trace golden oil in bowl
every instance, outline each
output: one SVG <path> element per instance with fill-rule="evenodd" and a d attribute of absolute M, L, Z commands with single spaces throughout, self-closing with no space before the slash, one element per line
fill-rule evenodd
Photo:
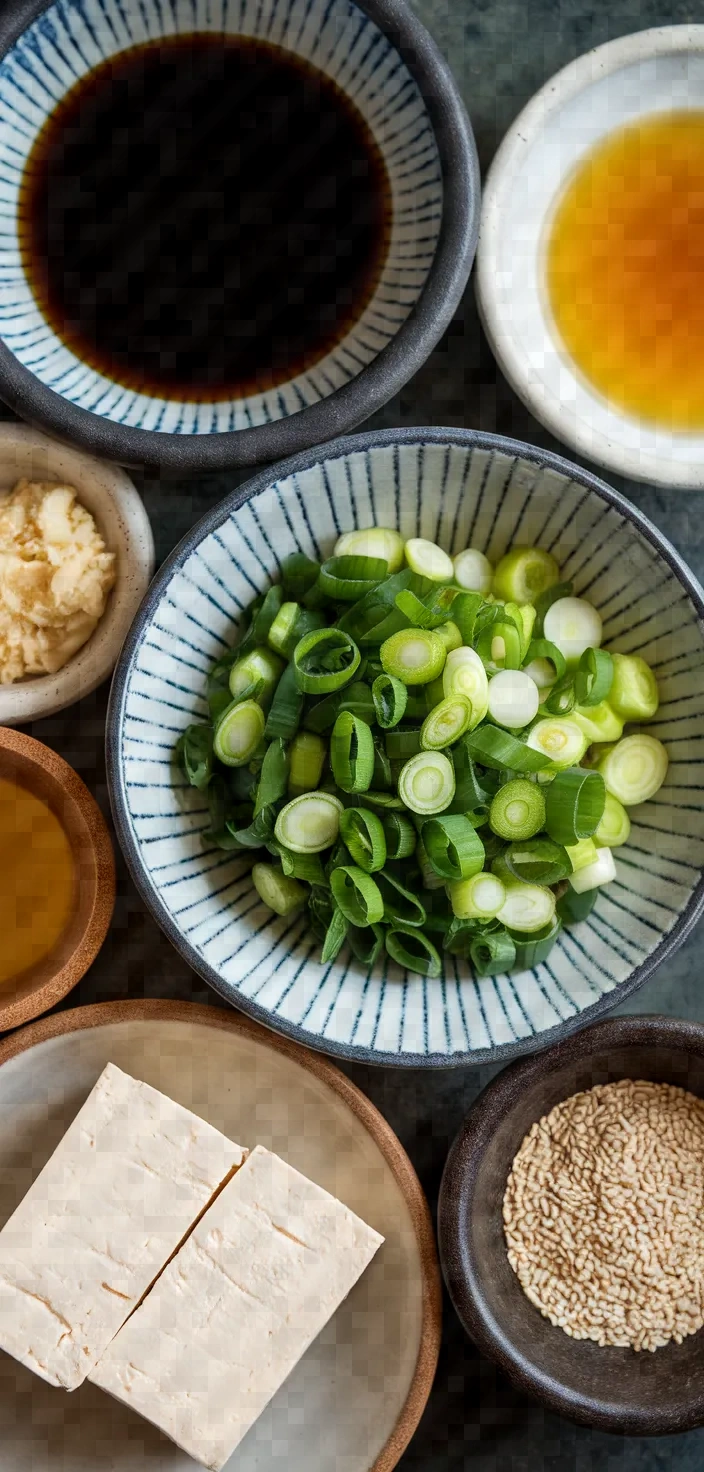
<path fill-rule="evenodd" d="M 59 819 L 43 800 L 14 781 L 0 777 L 0 984 L 15 978 L 44 959 L 60 939 L 71 917 L 75 894 L 75 867 L 69 839 Z"/>
<path fill-rule="evenodd" d="M 555 326 L 577 368 L 612 406 L 643 421 L 679 432 L 704 429 L 704 111 L 693 110 L 651 115 L 610 134 L 579 162 L 557 202 L 547 239 L 546 256 L 547 293 Z"/>

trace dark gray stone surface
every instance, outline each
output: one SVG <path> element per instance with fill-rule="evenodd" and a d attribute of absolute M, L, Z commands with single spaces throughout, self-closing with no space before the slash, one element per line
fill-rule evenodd
<path fill-rule="evenodd" d="M 626 1439 L 579 1428 L 541 1408 L 513 1390 L 504 1377 L 474 1351 L 446 1303 L 444 1340 L 435 1388 L 419 1430 L 400 1467 L 409 1472 L 625 1472 L 700 1472 L 704 1465 L 704 1430 L 658 1440 Z M 699 9 L 676 0 L 668 6 L 652 0 L 512 0 L 417 0 L 416 8 L 454 68 L 475 128 L 482 166 L 485 170 L 505 129 L 533 92 L 555 71 L 592 45 L 647 26 L 702 19 Z M 422 371 L 371 423 L 375 426 L 426 424 L 479 427 L 572 453 L 552 440 L 519 403 L 498 372 L 479 328 L 471 286 L 452 326 Z M 434 1204 L 445 1155 L 466 1110 L 492 1069 L 424 1073 L 350 1066 L 346 1070 L 382 1110 L 404 1143 Z M 219 1005 L 159 933 L 120 865 L 118 901 L 112 931 L 96 963 L 65 1005 L 143 995 L 197 1000 Z M 244 476 L 223 474 L 199 482 L 163 481 L 135 476 L 147 503 L 161 560 L 186 530 Z M 80 772 L 108 813 L 102 746 L 106 687 L 67 713 L 26 728 L 59 751 Z M 623 1010 L 704 1018 L 700 960 L 702 925 Z M 699 576 L 704 578 L 704 493 L 662 491 L 633 483 L 615 482 L 668 535 Z"/>

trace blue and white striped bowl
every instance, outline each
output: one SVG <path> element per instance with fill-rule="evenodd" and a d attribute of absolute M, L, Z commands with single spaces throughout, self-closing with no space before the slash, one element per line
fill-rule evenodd
<path fill-rule="evenodd" d="M 18 0 L 0 19 L 0 394 L 23 414 L 109 458 L 172 467 L 180 471 L 215 469 L 277 458 L 349 429 L 380 407 L 409 379 L 429 354 L 456 309 L 471 267 L 478 229 L 479 175 L 471 127 L 450 72 L 432 40 L 401 0 L 192 0 Z M 334 79 L 366 119 L 384 157 L 391 190 L 391 232 L 387 259 L 372 299 L 342 341 L 304 373 L 261 394 L 214 403 L 158 397 L 123 386 L 82 361 L 57 335 L 40 310 L 23 269 L 18 232 L 18 207 L 23 170 L 39 132 L 61 99 L 95 66 L 138 44 L 193 32 L 261 37 L 297 54 Z"/>
<path fill-rule="evenodd" d="M 409 429 L 364 434 L 329 444 L 259 475 L 228 497 L 192 530 L 160 571 L 133 626 L 115 676 L 108 720 L 109 779 L 118 834 L 136 882 L 155 917 L 187 960 L 222 996 L 269 1026 L 327 1052 L 372 1063 L 439 1066 L 493 1060 L 544 1045 L 603 1014 L 633 992 L 684 939 L 704 905 L 704 628 L 704 594 L 667 540 L 623 498 L 593 475 L 549 453 L 491 435 L 448 429 Z M 324 968 L 305 918 L 279 919 L 264 908 L 251 884 L 248 862 L 202 846 L 201 835 L 209 822 L 203 797 L 184 783 L 171 758 L 181 729 L 207 712 L 204 696 L 208 667 L 233 640 L 242 609 L 278 575 L 281 560 L 294 550 L 324 556 L 342 531 L 374 523 L 397 526 L 404 536 L 428 536 L 452 552 L 474 544 L 495 561 L 512 543 L 534 543 L 552 551 L 578 593 L 591 598 L 603 614 L 605 644 L 624 652 L 639 651 L 655 667 L 663 701 L 651 729 L 669 748 L 670 766 L 666 784 L 649 804 L 632 810 L 631 842 L 616 852 L 618 879 L 602 892 L 589 919 L 563 933 L 546 963 L 516 975 L 477 980 L 466 963 L 448 959 L 442 979 L 428 982 L 385 961 L 370 973 L 346 953 Z"/>

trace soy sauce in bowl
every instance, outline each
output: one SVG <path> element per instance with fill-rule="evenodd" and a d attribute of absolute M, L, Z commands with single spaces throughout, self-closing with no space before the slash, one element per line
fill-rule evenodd
<path fill-rule="evenodd" d="M 348 333 L 374 294 L 387 256 L 391 224 L 391 196 L 386 166 L 366 120 L 335 82 L 303 59 L 270 43 L 239 36 L 186 34 L 134 47 L 113 56 L 77 83 L 49 116 L 30 153 L 20 189 L 20 241 L 24 271 L 47 322 L 83 362 L 126 387 L 157 395 L 211 401 L 243 397 L 289 380 L 325 356 Z"/>

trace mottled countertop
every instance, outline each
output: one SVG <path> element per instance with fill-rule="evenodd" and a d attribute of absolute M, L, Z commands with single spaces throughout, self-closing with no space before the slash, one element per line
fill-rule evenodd
<path fill-rule="evenodd" d="M 468 1342 L 447 1302 L 443 1345 L 435 1387 L 420 1427 L 400 1465 L 404 1472 L 593 1472 L 699 1472 L 704 1465 L 704 1430 L 658 1440 L 627 1439 L 583 1429 L 547 1412 L 517 1392 Z M 650 0 L 482 0 L 417 0 L 416 9 L 453 67 L 474 125 L 483 172 L 509 124 L 538 86 L 580 53 L 616 36 L 654 25 L 701 20 L 699 8 L 673 0 L 668 6 Z M 572 453 L 555 443 L 520 404 L 499 373 L 479 328 L 471 283 L 449 331 L 422 370 L 371 423 L 376 427 L 434 424 L 482 428 Z M 406 1146 L 433 1205 L 447 1151 L 465 1111 L 493 1070 L 459 1069 L 433 1073 L 349 1066 L 345 1069 L 381 1109 Z M 65 1005 L 143 996 L 189 999 L 220 1005 L 159 932 L 119 862 L 119 895 L 111 932 L 98 960 Z M 163 481 L 135 476 L 152 520 L 159 561 L 200 516 L 246 476 L 230 473 L 195 481 Z M 103 756 L 103 732 L 107 686 L 68 712 L 26 728 L 58 751 L 78 770 L 109 814 Z M 700 579 L 704 581 L 704 493 L 667 491 L 613 480 L 671 539 Z M 630 1012 L 663 1012 L 704 1019 L 700 956 L 702 926 L 623 1009 Z"/>

